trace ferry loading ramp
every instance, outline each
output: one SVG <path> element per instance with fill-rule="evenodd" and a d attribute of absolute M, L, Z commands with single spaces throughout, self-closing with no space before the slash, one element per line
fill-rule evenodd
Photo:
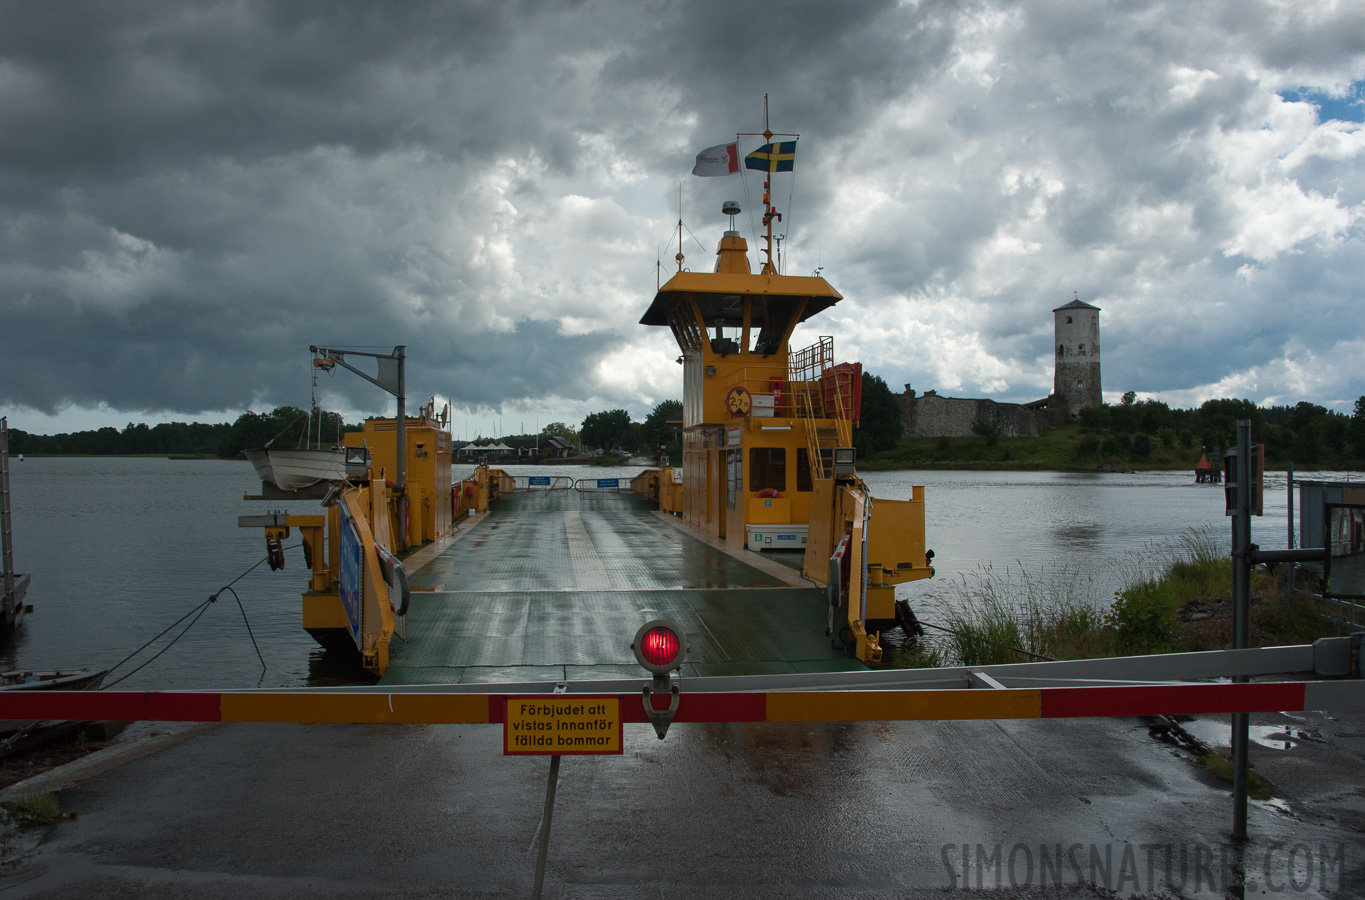
<path fill-rule="evenodd" d="M 503 494 L 484 517 L 461 527 L 456 539 L 408 557 L 412 595 L 405 623 L 406 641 L 394 641 L 382 685 L 568 681 L 637 677 L 641 674 L 628 643 L 640 625 L 654 618 L 670 618 L 685 629 L 692 646 L 681 676 L 810 673 L 863 670 L 863 665 L 832 646 L 826 634 L 828 607 L 825 592 L 777 561 L 717 540 L 658 511 L 655 503 L 626 489 L 621 492 L 520 491 Z"/>

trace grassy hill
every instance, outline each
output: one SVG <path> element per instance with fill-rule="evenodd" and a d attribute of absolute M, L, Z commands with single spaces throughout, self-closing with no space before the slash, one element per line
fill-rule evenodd
<path fill-rule="evenodd" d="M 901 439 L 893 449 L 872 454 L 858 461 L 859 470 L 934 469 L 1095 471 L 1100 469 L 1163 470 L 1185 470 L 1193 473 L 1202 451 L 1193 441 L 1190 447 L 1171 435 L 1166 442 L 1156 436 L 1095 433 L 1073 424 L 1051 429 L 1040 438 L 997 438 L 993 440 L 983 437 Z M 1334 468 L 1345 461 L 1319 460 L 1323 468 Z M 1270 459 L 1271 468 L 1283 468 L 1283 460 L 1277 460 L 1272 452 Z M 1313 468 L 1296 462 L 1297 471 Z"/>

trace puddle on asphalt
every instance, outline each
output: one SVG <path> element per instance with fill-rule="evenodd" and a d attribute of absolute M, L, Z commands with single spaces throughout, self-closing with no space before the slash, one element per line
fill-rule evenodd
<path fill-rule="evenodd" d="M 1272 798 L 1267 800 L 1252 800 L 1251 802 L 1258 807 L 1269 810 L 1273 810 L 1283 815 L 1293 818 L 1293 813 L 1287 801 L 1281 798 Z"/>
<path fill-rule="evenodd" d="M 1254 743 L 1268 748 L 1283 750 L 1292 748 L 1309 737 L 1306 731 L 1291 725 L 1251 725 L 1248 730 L 1250 740 Z M 1219 720 L 1198 719 L 1193 721 L 1181 723 L 1185 731 L 1212 747 L 1231 747 L 1231 723 L 1227 719 Z"/>

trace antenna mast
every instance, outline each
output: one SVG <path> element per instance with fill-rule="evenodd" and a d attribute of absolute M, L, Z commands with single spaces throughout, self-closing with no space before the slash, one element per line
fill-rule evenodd
<path fill-rule="evenodd" d="M 681 273 L 683 268 L 683 262 L 685 258 L 683 251 L 683 231 L 682 208 L 682 185 L 680 181 L 679 188 L 679 205 L 678 238 L 679 246 L 675 257 L 678 265 L 678 272 Z"/>
<path fill-rule="evenodd" d="M 773 261 L 773 248 L 772 222 L 775 212 L 771 204 L 771 174 L 772 166 L 770 158 L 763 184 L 763 200 L 765 208 L 763 219 L 766 230 L 766 258 L 760 274 L 775 274 L 775 267 Z M 771 144 L 773 133 L 770 129 L 768 102 L 768 95 L 765 91 L 764 103 L 765 129 L 763 133 L 765 144 L 769 146 L 771 155 Z"/>

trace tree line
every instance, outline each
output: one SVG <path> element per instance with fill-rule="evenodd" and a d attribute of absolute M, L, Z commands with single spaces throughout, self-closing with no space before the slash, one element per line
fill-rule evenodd
<path fill-rule="evenodd" d="M 1365 395 L 1358 399 L 1350 416 L 1308 402 L 1260 407 L 1245 399 L 1210 399 L 1194 409 L 1173 408 L 1158 400 L 1138 400 L 1130 390 L 1118 404 L 1084 408 L 1079 415 L 1086 451 L 1141 461 L 1157 446 L 1210 451 L 1235 445 L 1237 420 L 1251 420 L 1254 440 L 1266 444 L 1268 459 L 1314 465 L 1346 466 L 1365 462 Z M 42 436 L 14 428 L 9 431 L 11 454 L 41 455 L 197 455 L 238 458 L 242 450 L 266 446 L 291 447 L 318 442 L 318 418 L 297 407 L 283 406 L 266 413 L 247 412 L 230 424 L 170 422 L 153 425 L 128 423 L 121 431 L 112 427 Z M 560 422 L 547 425 L 540 434 L 561 436 L 585 453 L 623 451 L 650 456 L 660 447 L 673 460 L 681 460 L 681 401 L 665 399 L 638 423 L 623 408 L 590 413 L 578 428 Z M 901 437 L 901 406 L 882 378 L 868 372 L 863 376 L 861 421 L 853 436 L 860 458 L 895 448 Z M 346 425 L 339 413 L 322 412 L 320 441 L 324 447 L 340 442 L 342 434 L 361 429 L 360 425 Z M 533 443 L 540 437 L 528 434 L 524 439 Z"/>
<path fill-rule="evenodd" d="M 122 430 L 111 427 L 75 432 L 39 436 L 13 427 L 9 431 L 10 453 L 17 455 L 188 455 L 239 458 L 242 450 L 265 446 L 288 447 L 302 446 L 306 430 L 315 446 L 318 440 L 318 416 L 310 418 L 307 410 L 285 405 L 267 413 L 246 412 L 230 424 L 170 422 L 153 425 L 128 423 Z M 346 426 L 340 414 L 324 411 L 321 415 L 321 441 L 325 447 L 339 442 L 341 433 L 359 430 L 360 426 Z"/>
<path fill-rule="evenodd" d="M 1267 458 L 1281 462 L 1290 460 L 1309 465 L 1345 466 L 1365 461 L 1365 395 L 1357 400 L 1350 416 L 1305 401 L 1292 405 L 1260 407 L 1245 399 L 1210 399 L 1195 409 L 1173 409 L 1159 400 L 1137 400 L 1135 392 L 1124 393 L 1120 404 L 1086 408 L 1080 411 L 1081 426 L 1100 453 L 1141 460 L 1147 457 L 1154 445 L 1206 451 L 1235 446 L 1237 420 L 1251 421 L 1253 440 L 1265 444 Z"/>

